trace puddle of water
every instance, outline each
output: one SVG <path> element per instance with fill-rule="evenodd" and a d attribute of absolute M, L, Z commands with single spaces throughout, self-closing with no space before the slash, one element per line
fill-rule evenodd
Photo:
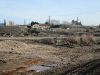
<path fill-rule="evenodd" d="M 55 64 L 51 64 L 46 66 L 50 67 L 57 67 L 59 65 Z"/>
<path fill-rule="evenodd" d="M 27 71 L 32 71 L 41 72 L 51 69 L 51 67 L 48 67 L 39 65 L 35 65 L 30 67 L 29 68 L 28 66 Z"/>

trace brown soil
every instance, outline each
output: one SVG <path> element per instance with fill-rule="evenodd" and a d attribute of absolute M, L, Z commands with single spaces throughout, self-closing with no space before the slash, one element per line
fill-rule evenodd
<path fill-rule="evenodd" d="M 54 68 L 59 68 L 65 65 L 69 65 L 70 64 L 74 65 L 88 61 L 95 59 L 96 59 L 100 58 L 100 54 L 98 48 L 99 50 L 100 46 L 95 46 L 94 44 L 94 46 L 78 47 L 73 48 L 61 47 L 55 47 L 48 45 L 32 43 L 26 43 L 18 41 L 10 40 L 3 40 L 5 41 L 0 41 L 0 74 L 3 75 L 17 75 L 16 71 L 21 73 L 26 71 L 26 68 L 32 65 L 44 64 L 48 65 L 52 64 L 56 64 L 58 65 Z M 97 47 L 98 52 L 94 52 L 96 49 Z"/>

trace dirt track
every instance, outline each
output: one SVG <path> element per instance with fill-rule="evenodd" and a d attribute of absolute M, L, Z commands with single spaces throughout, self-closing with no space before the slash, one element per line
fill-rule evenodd
<path fill-rule="evenodd" d="M 100 58 L 100 54 L 99 51 L 100 47 L 99 45 L 97 46 L 93 45 L 95 46 L 78 47 L 73 48 L 61 47 L 56 47 L 48 45 L 40 44 L 32 42 L 31 43 L 27 43 L 24 41 L 25 42 L 10 40 L 4 40 L 0 41 L 0 74 L 3 75 L 18 75 L 17 73 L 24 75 L 25 75 L 26 71 L 27 73 L 27 68 L 28 68 L 34 65 L 36 66 L 37 65 L 42 65 L 42 68 L 44 64 L 44 67 L 48 66 L 51 68 L 49 69 L 62 68 L 65 64 L 66 66 L 70 64 L 70 65 L 74 65 L 81 64 L 87 62 L 91 60 L 98 59 Z M 33 73 L 37 72 L 36 71 L 32 69 L 32 70 L 31 74 L 30 73 L 26 75 L 31 75 Z M 28 72 L 30 71 L 29 69 Z M 50 66 L 51 65 L 53 66 Z"/>
<path fill-rule="evenodd" d="M 38 37 L 34 36 L 32 37 L 0 37 L 0 40 L 36 40 L 43 39 L 47 39 L 60 38 L 68 38 L 66 37 L 50 37 L 52 36 L 48 37 Z M 100 40 L 100 37 L 94 37 L 99 40 Z"/>

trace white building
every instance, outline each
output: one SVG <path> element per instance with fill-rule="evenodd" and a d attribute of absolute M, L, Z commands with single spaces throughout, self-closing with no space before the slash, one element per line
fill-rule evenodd
<path fill-rule="evenodd" d="M 41 29 L 44 30 L 42 29 L 47 29 L 51 27 L 47 24 L 35 24 L 31 26 L 33 27 L 31 28 Z"/>
<path fill-rule="evenodd" d="M 14 25 L 14 21 L 6 21 L 5 25 L 8 26 L 13 26 Z"/>

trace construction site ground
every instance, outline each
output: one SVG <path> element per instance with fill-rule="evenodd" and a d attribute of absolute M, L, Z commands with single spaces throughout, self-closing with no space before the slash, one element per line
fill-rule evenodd
<path fill-rule="evenodd" d="M 52 45 L 43 44 L 34 42 L 34 40 L 32 39 L 10 39 L 2 39 L 4 38 L 0 39 L 0 75 L 42 75 L 44 74 L 49 75 L 50 72 L 50 75 L 63 75 L 64 69 L 65 71 L 64 66 L 67 69 L 76 65 L 80 65 L 87 62 L 97 59 L 100 59 L 100 45 L 83 46 L 77 46 L 73 48 L 64 47 Z M 55 70 L 55 74 L 54 72 Z"/>

